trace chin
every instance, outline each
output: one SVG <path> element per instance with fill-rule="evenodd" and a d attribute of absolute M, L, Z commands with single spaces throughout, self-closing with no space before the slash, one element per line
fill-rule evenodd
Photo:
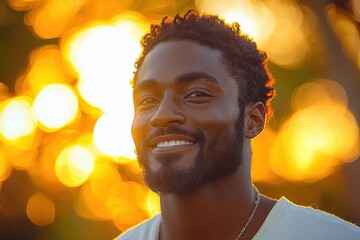
<path fill-rule="evenodd" d="M 144 178 L 146 184 L 151 190 L 160 194 L 183 194 L 193 192 L 205 186 L 214 181 L 224 178 L 233 174 L 242 163 L 240 156 L 233 158 L 234 157 L 224 159 L 219 157 L 217 160 L 210 158 L 203 158 L 201 154 L 196 160 L 195 164 L 191 168 L 183 169 L 175 168 L 168 165 L 163 165 L 156 171 L 151 171 L 147 166 L 143 167 Z"/>

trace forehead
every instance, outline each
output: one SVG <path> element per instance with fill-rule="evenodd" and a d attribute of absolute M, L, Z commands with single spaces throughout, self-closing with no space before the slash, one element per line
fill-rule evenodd
<path fill-rule="evenodd" d="M 230 78 L 229 72 L 223 60 L 221 51 L 213 49 L 190 40 L 183 40 L 179 41 L 169 41 L 160 43 L 151 50 L 145 58 L 143 63 L 137 75 L 135 86 L 140 82 L 144 80 L 151 79 L 158 81 L 174 79 L 181 75 L 194 72 L 203 72 L 216 78 L 221 84 L 225 84 L 224 80 Z"/>

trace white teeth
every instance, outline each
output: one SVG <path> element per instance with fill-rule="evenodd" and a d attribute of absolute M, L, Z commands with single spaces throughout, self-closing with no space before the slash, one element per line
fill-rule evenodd
<path fill-rule="evenodd" d="M 182 145 L 186 145 L 193 144 L 193 142 L 182 140 L 173 140 L 169 141 L 165 141 L 157 143 L 157 147 L 168 147 Z"/>

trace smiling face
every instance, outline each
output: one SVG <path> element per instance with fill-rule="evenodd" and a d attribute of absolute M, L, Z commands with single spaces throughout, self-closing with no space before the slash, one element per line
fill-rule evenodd
<path fill-rule="evenodd" d="M 134 102 L 135 114 L 132 127 L 132 133 L 139 161 L 144 169 L 145 181 L 152 190 L 163 193 L 180 193 L 192 191 L 215 179 L 230 175 L 237 169 L 240 163 L 243 144 L 243 115 L 244 107 L 238 107 L 238 88 L 236 82 L 230 75 L 221 57 L 221 52 L 199 44 L 193 41 L 171 41 L 158 44 L 146 57 L 142 66 L 137 75 L 137 80 L 134 87 Z"/>

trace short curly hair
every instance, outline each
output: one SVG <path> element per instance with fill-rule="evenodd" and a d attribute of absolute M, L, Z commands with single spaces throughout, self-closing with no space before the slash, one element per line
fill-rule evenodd
<path fill-rule="evenodd" d="M 135 65 L 136 70 L 132 84 L 135 84 L 138 72 L 142 65 L 147 54 L 159 43 L 168 41 L 191 40 L 198 42 L 198 43 L 221 51 L 224 63 L 227 65 L 229 71 L 236 81 L 239 89 L 239 106 L 243 106 L 249 103 L 254 103 L 260 101 L 266 106 L 267 115 L 269 120 L 272 114 L 271 101 L 275 95 L 275 89 L 273 88 L 274 80 L 269 71 L 267 65 L 267 56 L 265 52 L 258 50 L 255 42 L 246 35 L 241 32 L 239 23 L 227 24 L 216 15 L 199 14 L 196 10 L 191 10 L 182 16 L 178 14 L 174 18 L 164 17 L 160 25 L 151 25 L 150 32 L 142 37 L 141 44 L 143 50 Z"/>

